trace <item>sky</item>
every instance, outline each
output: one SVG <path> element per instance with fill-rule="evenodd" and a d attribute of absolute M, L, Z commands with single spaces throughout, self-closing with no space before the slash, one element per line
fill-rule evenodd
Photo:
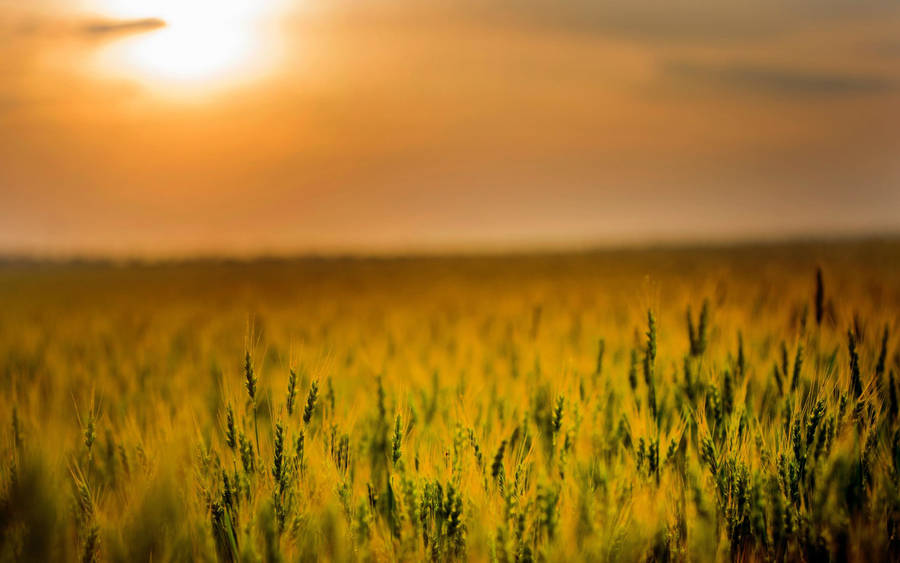
<path fill-rule="evenodd" d="M 250 0 L 0 0 L 0 253 L 142 255 L 364 252 L 589 246 L 675 241 L 722 241 L 900 233 L 900 4 L 893 0 L 683 0 L 668 3 L 655 0 Z"/>

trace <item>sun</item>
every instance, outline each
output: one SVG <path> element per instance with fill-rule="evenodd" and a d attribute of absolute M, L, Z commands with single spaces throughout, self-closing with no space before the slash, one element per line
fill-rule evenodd
<path fill-rule="evenodd" d="M 194 26 L 184 22 L 174 22 L 155 32 L 128 39 L 120 46 L 123 58 L 136 70 L 145 74 L 150 78 L 184 82 L 216 79 L 227 73 L 239 71 L 254 54 L 251 34 L 239 27 L 207 24 Z"/>
<path fill-rule="evenodd" d="M 274 12 L 277 2 L 261 0 L 160 0 L 150 1 L 124 0 L 104 0 L 100 9 L 107 17 L 125 19 L 152 17 L 164 20 L 165 28 L 123 38 L 108 45 L 103 54 L 103 59 L 108 70 L 120 76 L 129 77 L 168 93 L 200 92 L 246 80 L 266 68 L 272 49 L 265 45 L 266 35 L 259 30 L 263 20 Z"/>

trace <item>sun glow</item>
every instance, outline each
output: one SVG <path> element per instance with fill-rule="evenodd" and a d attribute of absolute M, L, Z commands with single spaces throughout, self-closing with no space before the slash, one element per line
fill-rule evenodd
<path fill-rule="evenodd" d="M 152 2 L 132 0 L 111 0 L 100 10 L 109 17 L 123 19 L 154 17 L 165 21 L 165 27 L 120 39 L 109 44 L 102 55 L 105 66 L 116 75 L 129 77 L 169 93 L 198 92 L 245 81 L 262 72 L 270 65 L 274 51 L 262 29 L 267 16 L 275 11 L 276 2 L 260 0 L 158 0 Z"/>
<path fill-rule="evenodd" d="M 251 38 L 245 29 L 205 25 L 201 29 L 175 22 L 156 32 L 127 40 L 121 47 L 125 59 L 150 77 L 181 81 L 205 81 L 240 68 L 253 53 Z"/>

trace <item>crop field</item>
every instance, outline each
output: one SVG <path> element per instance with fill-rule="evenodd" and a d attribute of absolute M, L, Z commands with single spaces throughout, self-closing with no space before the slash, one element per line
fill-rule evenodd
<path fill-rule="evenodd" d="M 572 255 L 273 260 L 132 264 L 7 262 L 0 271 L 0 561 L 447 561 L 898 560 L 900 544 L 900 242 L 870 241 L 711 248 L 602 251 Z"/>

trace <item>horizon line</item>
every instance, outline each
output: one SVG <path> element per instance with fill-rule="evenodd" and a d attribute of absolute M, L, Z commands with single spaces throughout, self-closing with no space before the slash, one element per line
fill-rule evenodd
<path fill-rule="evenodd" d="M 216 250 L 212 249 L 181 252 L 144 252 L 64 251 L 0 249 L 0 266 L 14 264 L 146 264 L 238 262 L 295 261 L 310 260 L 380 260 L 527 257 L 581 255 L 610 252 L 750 249 L 754 248 L 829 245 L 900 243 L 900 230 L 868 233 L 845 233 L 710 237 L 655 238 L 582 242 L 547 241 L 534 243 L 505 243 L 490 242 L 452 245 L 430 244 L 423 245 L 371 247 L 366 248 L 362 245 L 335 246 L 331 248 L 260 248 L 256 250 Z"/>

